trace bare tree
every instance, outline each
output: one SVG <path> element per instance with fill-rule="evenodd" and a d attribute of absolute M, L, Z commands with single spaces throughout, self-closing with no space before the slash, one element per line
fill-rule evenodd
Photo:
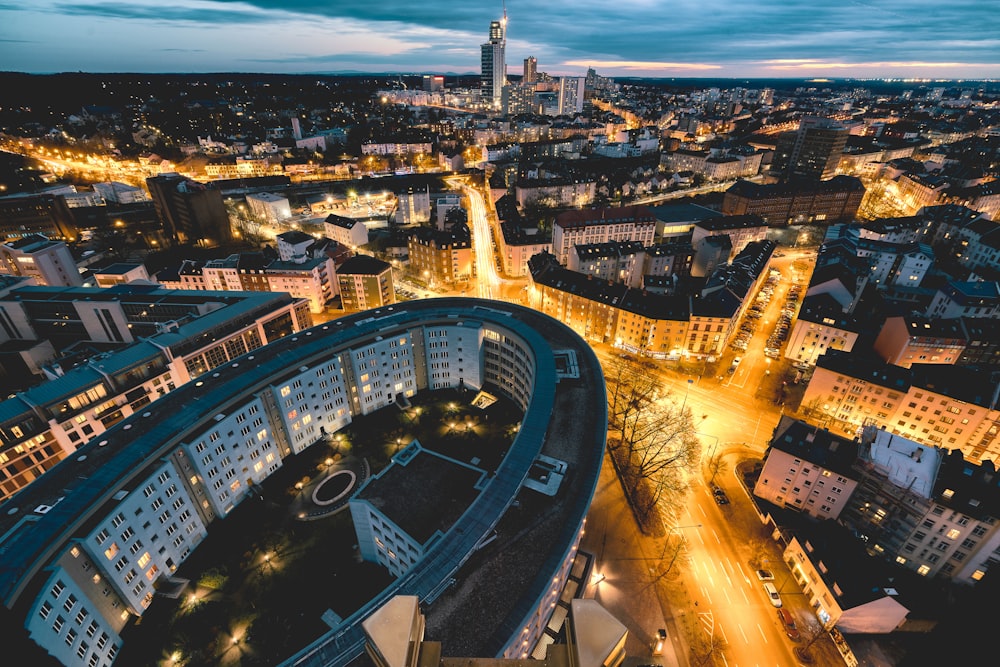
<path fill-rule="evenodd" d="M 626 492 L 641 524 L 648 530 L 670 517 L 678 496 L 686 490 L 685 473 L 695 468 L 699 462 L 701 446 L 695 432 L 690 410 L 679 405 L 663 392 L 658 377 L 631 360 L 619 358 L 607 370 L 609 413 L 609 447 Z"/>

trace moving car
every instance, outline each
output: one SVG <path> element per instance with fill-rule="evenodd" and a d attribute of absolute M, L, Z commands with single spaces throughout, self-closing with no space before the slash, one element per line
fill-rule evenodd
<path fill-rule="evenodd" d="M 763 587 L 770 600 L 771 604 L 777 608 L 782 608 L 782 601 L 780 595 L 774 585 L 769 582 L 764 582 Z"/>

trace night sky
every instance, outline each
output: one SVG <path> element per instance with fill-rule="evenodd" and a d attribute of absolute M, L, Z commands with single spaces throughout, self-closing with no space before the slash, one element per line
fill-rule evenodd
<path fill-rule="evenodd" d="M 509 0 L 507 71 L 519 75 L 523 57 L 536 56 L 539 70 L 555 75 L 581 75 L 590 67 L 607 76 L 710 77 L 796 77 L 1000 78 L 1000 3 L 994 0 L 723 0 Z M 32 72 L 249 72 L 310 73 L 351 71 L 465 73 L 479 70 L 479 44 L 485 41 L 490 21 L 503 14 L 500 0 L 334 0 L 177 0 L 171 3 L 79 0 L 72 1 L 35 0 L 23 3 L 0 2 L 0 70 Z"/>

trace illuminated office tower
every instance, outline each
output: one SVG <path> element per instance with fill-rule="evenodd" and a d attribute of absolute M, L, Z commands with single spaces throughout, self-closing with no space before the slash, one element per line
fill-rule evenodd
<path fill-rule="evenodd" d="M 493 108 L 500 108 L 502 91 L 506 81 L 505 50 L 506 42 L 505 34 L 507 21 L 506 11 L 501 21 L 492 21 L 490 25 L 489 40 L 481 46 L 481 97 L 483 102 Z"/>

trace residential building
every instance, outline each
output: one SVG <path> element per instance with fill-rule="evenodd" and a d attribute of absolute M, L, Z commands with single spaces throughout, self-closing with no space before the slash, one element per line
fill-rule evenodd
<path fill-rule="evenodd" d="M 166 237 L 176 244 L 201 244 L 214 245 L 225 244 L 232 240 L 232 232 L 229 217 L 220 190 L 176 174 L 166 174 L 146 179 L 158 218 L 163 226 Z"/>
<path fill-rule="evenodd" d="M 724 196 L 721 212 L 725 215 L 742 215 L 755 214 L 761 216 L 769 226 L 784 226 L 793 224 L 843 222 L 852 221 L 855 217 L 866 189 L 859 179 L 846 176 L 836 176 L 830 180 L 817 182 L 792 182 L 781 184 L 761 185 L 741 180 L 729 188 Z"/>
<path fill-rule="evenodd" d="M 703 239 L 709 236 L 725 235 L 729 237 L 732 254 L 739 254 L 749 242 L 766 240 L 768 226 L 761 217 L 756 215 L 747 215 L 745 216 L 728 216 L 708 218 L 695 223 L 692 232 L 691 244 L 697 249 Z"/>
<path fill-rule="evenodd" d="M 331 214 L 324 221 L 325 236 L 350 248 L 355 249 L 368 243 L 368 229 L 363 220 Z"/>
<path fill-rule="evenodd" d="M 122 629 L 146 614 L 157 590 L 173 584 L 172 576 L 218 521 L 224 521 L 237 505 L 259 495 L 258 485 L 282 466 L 285 458 L 318 443 L 353 420 L 425 389 L 466 386 L 476 390 L 488 383 L 523 411 L 521 432 L 507 457 L 492 471 L 420 452 L 418 444 L 397 453 L 387 474 L 406 487 L 447 494 L 449 486 L 425 483 L 459 469 L 492 483 L 457 489 L 449 501 L 465 501 L 465 511 L 452 511 L 450 526 L 440 520 L 441 506 L 421 501 L 423 494 L 398 495 L 396 486 L 372 485 L 406 502 L 373 502 L 369 532 L 359 535 L 360 549 L 378 548 L 380 517 L 393 517 L 416 535 L 423 524 L 438 536 L 422 542 L 426 557 L 411 563 L 407 572 L 422 582 L 406 591 L 424 599 L 481 569 L 492 573 L 486 584 L 452 587 L 449 595 L 477 599 L 487 585 L 499 601 L 474 619 L 439 604 L 429 611 L 433 623 L 452 628 L 458 642 L 484 654 L 526 659 L 542 641 L 560 599 L 582 594 L 586 561 L 578 554 L 587 512 L 596 489 L 605 445 L 604 431 L 597 422 L 605 403 L 603 389 L 581 378 L 601 375 L 596 355 L 568 328 L 529 309 L 511 306 L 501 313 L 485 302 L 432 300 L 351 316 L 278 341 L 264 353 L 256 350 L 197 383 L 189 383 L 162 397 L 155 420 L 148 411 L 135 414 L 80 451 L 70 465 L 59 466 L 17 495 L 20 512 L 0 512 L 0 601 L 29 631 L 32 639 L 67 665 L 112 664 L 122 644 Z M 523 487 L 550 488 L 535 470 L 539 451 L 559 452 L 560 460 L 544 456 L 544 463 L 575 472 L 552 482 L 561 495 L 543 514 L 511 515 L 506 510 Z M 337 643 L 357 649 L 350 661 L 362 654 L 364 621 L 402 591 L 398 580 L 344 621 L 349 637 L 336 628 L 302 651 Z M 515 537 L 534 529 L 549 537 L 525 550 L 523 540 L 504 537 L 488 552 L 480 549 L 501 519 Z M 516 629 L 496 635 L 499 619 L 514 617 Z M 607 656 L 621 654 L 622 635 L 609 644 Z M 322 388 L 327 394 L 308 399 L 309 386 Z"/>
<path fill-rule="evenodd" d="M 430 221 L 431 209 L 431 200 L 428 186 L 422 191 L 411 187 L 407 191 L 398 193 L 397 198 L 398 206 L 396 214 L 396 220 L 399 225 L 406 225 L 423 224 Z"/>
<path fill-rule="evenodd" d="M 570 252 L 574 246 L 613 241 L 639 241 L 645 246 L 652 245 L 657 225 L 657 221 L 651 210 L 644 206 L 629 206 L 625 207 L 565 211 L 557 216 L 553 225 L 552 240 L 553 253 L 561 264 L 567 264 Z"/>
<path fill-rule="evenodd" d="M 36 234 L 55 240 L 61 240 L 69 242 L 75 241 L 80 236 L 75 219 L 63 196 L 44 194 L 27 196 L 9 196 L 0 198 L 0 243 Z"/>
<path fill-rule="evenodd" d="M 644 266 L 644 247 L 640 241 L 611 241 L 604 243 L 585 244 L 573 246 L 569 255 L 568 269 L 600 279 L 624 284 L 633 288 L 641 286 Z"/>
<path fill-rule="evenodd" d="M 50 240 L 43 235 L 33 234 L 0 245 L 0 272 L 15 276 L 23 276 L 33 278 L 37 284 L 51 286 L 83 286 L 83 280 L 71 252 L 64 242 Z"/>
<path fill-rule="evenodd" d="M 418 227 L 409 234 L 408 245 L 410 268 L 414 275 L 422 277 L 428 284 L 451 285 L 458 283 L 467 283 L 472 279 L 473 256 L 471 236 L 467 227 L 461 224 L 450 231 L 442 231 L 427 227 Z"/>
<path fill-rule="evenodd" d="M 273 226 L 291 217 L 291 211 L 289 202 L 287 198 L 273 193 L 264 192 L 246 195 L 246 201 L 252 215 L 259 220 Z"/>
<path fill-rule="evenodd" d="M 859 337 L 866 327 L 872 324 L 867 318 L 855 316 L 845 311 L 842 304 L 828 293 L 824 292 L 813 295 L 808 294 L 803 300 L 791 330 L 785 350 L 785 357 L 799 363 L 814 365 L 819 357 L 829 350 L 852 351 L 857 343 Z"/>
<path fill-rule="evenodd" d="M 888 363 L 908 368 L 913 364 L 958 364 L 968 340 L 960 319 L 931 319 L 917 315 L 891 316 L 885 320 L 873 345 L 873 351 Z"/>
<path fill-rule="evenodd" d="M 803 177 L 824 180 L 834 177 L 850 132 L 848 128 L 830 118 L 814 116 L 804 116 L 800 121 L 798 130 L 780 135 L 771 168 L 772 172 L 784 178 Z"/>
<path fill-rule="evenodd" d="M 136 281 L 151 282 L 150 277 L 145 265 L 141 263 L 115 263 L 92 271 L 96 285 L 102 288 L 107 288 Z"/>
<path fill-rule="evenodd" d="M 585 85 L 586 79 L 583 77 L 560 77 L 559 82 L 558 115 L 562 115 L 575 116 L 583 111 Z"/>
<path fill-rule="evenodd" d="M 990 377 L 993 371 L 949 365 L 913 365 L 907 368 L 886 364 L 877 358 L 837 351 L 829 351 L 819 357 L 800 404 L 806 415 L 827 425 L 836 425 L 840 431 L 851 433 L 866 425 L 875 425 L 924 445 L 960 450 L 967 459 L 974 463 L 1000 460 L 1000 412 L 998 402 L 998 384 Z"/>
<path fill-rule="evenodd" d="M 783 416 L 775 429 L 764 458 L 764 464 L 753 490 L 755 496 L 780 507 L 791 508 L 817 519 L 837 519 L 858 483 L 852 467 L 857 456 L 858 444 L 815 426 L 788 416 Z"/>
<path fill-rule="evenodd" d="M 307 304 L 283 294 L 261 294 L 176 291 L 147 286 L 125 285 L 114 289 L 22 287 L 0 299 L 0 320 L 11 325 L 3 340 L 48 341 L 62 356 L 46 367 L 47 380 L 0 403 L 0 498 L 6 498 L 33 482 L 58 462 L 123 420 L 181 385 L 249 351 L 312 325 Z M 68 348 L 91 343 L 105 351 L 97 355 L 87 349 L 79 359 L 62 353 Z"/>
<path fill-rule="evenodd" d="M 963 317 L 994 319 L 1000 317 L 1000 283 L 993 281 L 951 281 L 938 289 L 926 311 L 926 316 L 933 319 L 949 319 Z"/>
<path fill-rule="evenodd" d="M 357 255 L 347 260 L 337 268 L 337 279 L 342 302 L 342 308 L 347 311 L 356 311 L 382 307 L 395 303 L 395 291 L 391 264 L 367 255 Z"/>

